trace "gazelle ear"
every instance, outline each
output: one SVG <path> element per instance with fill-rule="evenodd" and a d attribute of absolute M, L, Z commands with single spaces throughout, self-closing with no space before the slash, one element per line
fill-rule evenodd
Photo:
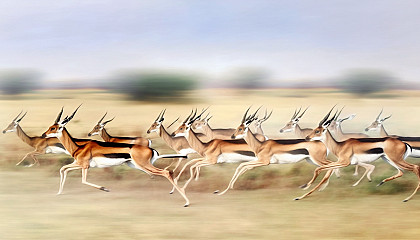
<path fill-rule="evenodd" d="M 351 114 L 348 118 L 348 120 L 352 120 L 356 115 L 357 114 Z"/>

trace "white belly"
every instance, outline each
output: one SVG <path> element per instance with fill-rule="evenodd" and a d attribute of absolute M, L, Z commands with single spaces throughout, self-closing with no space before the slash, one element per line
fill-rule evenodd
<path fill-rule="evenodd" d="M 131 160 L 132 159 L 118 158 L 111 158 L 99 157 L 95 157 L 90 160 L 90 167 L 94 168 L 95 167 L 99 168 L 103 168 L 120 165 L 126 162 Z"/>
<path fill-rule="evenodd" d="M 420 156 L 420 150 L 416 149 L 413 148 L 411 154 L 408 156 L 413 157 L 419 158 Z"/>
<path fill-rule="evenodd" d="M 274 154 L 270 160 L 271 165 L 272 164 L 282 164 L 295 163 L 300 161 L 303 160 L 308 157 L 307 155 L 303 154 Z"/>
<path fill-rule="evenodd" d="M 232 163 L 248 161 L 253 161 L 258 159 L 255 157 L 243 155 L 235 153 L 224 153 L 220 155 L 219 155 L 217 159 L 217 163 Z"/>
<path fill-rule="evenodd" d="M 51 153 L 56 154 L 66 154 L 70 155 L 68 151 L 62 148 L 54 146 L 49 146 L 47 147 L 46 148 L 46 152 L 47 154 Z"/>
<path fill-rule="evenodd" d="M 384 154 L 354 154 L 351 159 L 351 164 L 354 165 L 360 162 L 363 163 L 370 163 L 376 160 L 382 156 Z"/>
<path fill-rule="evenodd" d="M 186 149 L 182 149 L 178 152 L 181 154 L 186 155 L 194 153 L 196 153 L 196 151 L 194 149 L 190 148 Z"/>

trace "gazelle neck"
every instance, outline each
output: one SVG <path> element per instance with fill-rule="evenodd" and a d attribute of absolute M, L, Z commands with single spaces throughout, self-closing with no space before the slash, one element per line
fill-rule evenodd
<path fill-rule="evenodd" d="M 264 135 L 261 124 L 257 125 L 255 125 L 256 134 Z"/>
<path fill-rule="evenodd" d="M 295 135 L 301 138 L 307 137 L 302 135 L 304 135 L 304 134 L 302 130 L 299 125 L 300 124 L 296 124 L 295 129 Z"/>
<path fill-rule="evenodd" d="M 382 123 L 380 130 L 380 135 L 381 137 L 385 137 L 389 136 L 384 127 Z"/>
<path fill-rule="evenodd" d="M 204 125 L 203 126 L 203 133 L 210 139 L 214 139 L 213 129 L 210 127 L 208 123 Z"/>
<path fill-rule="evenodd" d="M 246 142 L 255 153 L 257 153 L 262 144 L 262 142 L 260 142 L 250 130 L 249 128 L 246 134 L 244 139 Z"/>
<path fill-rule="evenodd" d="M 17 125 L 16 129 L 16 133 L 19 138 L 26 143 L 31 146 L 33 146 L 33 144 L 32 137 L 29 137 L 23 130 L 20 126 L 21 125 Z"/>
<path fill-rule="evenodd" d="M 101 136 L 104 140 L 105 141 L 107 142 L 110 141 L 111 137 L 112 138 L 108 133 L 105 128 L 102 128 L 101 132 Z"/>
<path fill-rule="evenodd" d="M 158 133 L 161 138 L 163 139 L 166 144 L 172 148 L 173 146 L 173 138 L 167 131 L 164 127 L 162 123 L 161 124 L 159 128 L 159 133 Z"/>
<path fill-rule="evenodd" d="M 198 153 L 203 156 L 205 147 L 205 145 L 196 135 L 192 130 L 191 127 L 189 130 L 185 132 L 185 137 L 192 148 Z"/>
<path fill-rule="evenodd" d="M 68 152 L 74 157 L 74 154 L 79 147 L 74 141 L 74 140 L 67 130 L 64 128 L 60 135 L 57 137 L 59 140 L 63 145 Z"/>
<path fill-rule="evenodd" d="M 337 153 L 339 149 L 340 142 L 337 142 L 331 134 L 329 130 L 327 128 L 327 131 L 324 136 L 321 140 L 331 152 L 333 152 L 337 157 Z"/>

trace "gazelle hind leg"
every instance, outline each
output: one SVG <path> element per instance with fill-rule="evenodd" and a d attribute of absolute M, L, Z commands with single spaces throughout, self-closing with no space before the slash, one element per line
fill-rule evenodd
<path fill-rule="evenodd" d="M 371 164 L 368 164 L 359 162 L 356 166 L 360 166 L 366 169 L 362 176 L 361 177 L 357 182 L 352 185 L 353 187 L 358 185 L 364 177 L 368 174 L 368 176 L 367 177 L 370 182 L 371 180 L 370 175 L 373 171 L 375 168 L 375 166 Z"/>
<path fill-rule="evenodd" d="M 82 168 L 82 183 L 93 187 L 106 192 L 108 192 L 110 191 L 106 188 L 102 186 L 97 185 L 92 183 L 87 182 L 87 174 L 88 168 Z"/>
<path fill-rule="evenodd" d="M 30 167 L 31 167 L 35 165 L 40 165 L 40 164 L 39 160 L 34 156 L 41 154 L 38 152 L 36 152 L 31 154 L 28 156 L 32 156 L 30 157 L 35 161 L 31 164 L 27 166 Z"/>
<path fill-rule="evenodd" d="M 212 165 L 214 164 L 209 162 L 204 161 L 200 161 L 202 162 L 199 162 L 193 165 L 190 169 L 190 174 L 191 174 L 189 179 L 188 180 L 181 189 L 184 191 L 185 191 L 186 187 L 187 187 L 194 177 L 194 169 L 195 171 L 197 167 L 198 168 L 205 166 Z"/>
<path fill-rule="evenodd" d="M 34 153 L 37 151 L 34 151 L 30 152 L 26 154 L 25 155 L 16 165 L 17 166 L 21 164 L 29 155 Z"/>
<path fill-rule="evenodd" d="M 357 165 L 355 166 L 355 170 L 353 174 L 355 176 L 359 175 L 358 174 L 358 171 L 359 165 Z"/>

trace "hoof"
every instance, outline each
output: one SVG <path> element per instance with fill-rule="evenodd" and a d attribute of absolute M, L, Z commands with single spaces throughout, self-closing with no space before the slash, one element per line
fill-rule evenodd
<path fill-rule="evenodd" d="M 170 191 L 169 194 L 173 194 L 173 191 Z"/>
<path fill-rule="evenodd" d="M 188 207 L 189 205 L 190 204 L 185 204 L 184 207 Z"/>
<path fill-rule="evenodd" d="M 373 181 L 369 179 L 368 181 L 371 182 Z"/>
<path fill-rule="evenodd" d="M 382 185 L 383 184 L 385 183 L 383 181 L 381 182 L 376 186 L 378 187 Z"/>
<path fill-rule="evenodd" d="M 300 188 L 306 188 L 308 184 L 303 184 L 305 185 L 301 185 Z"/>
<path fill-rule="evenodd" d="M 102 187 L 99 189 L 106 192 L 110 192 L 110 190 L 104 187 Z"/>
<path fill-rule="evenodd" d="M 300 200 L 300 198 L 296 198 L 294 199 L 295 201 Z"/>
<path fill-rule="evenodd" d="M 402 201 L 404 202 L 408 202 L 410 200 L 406 199 L 404 200 Z"/>
<path fill-rule="evenodd" d="M 217 190 L 212 193 L 215 194 L 219 193 L 219 190 Z"/>

